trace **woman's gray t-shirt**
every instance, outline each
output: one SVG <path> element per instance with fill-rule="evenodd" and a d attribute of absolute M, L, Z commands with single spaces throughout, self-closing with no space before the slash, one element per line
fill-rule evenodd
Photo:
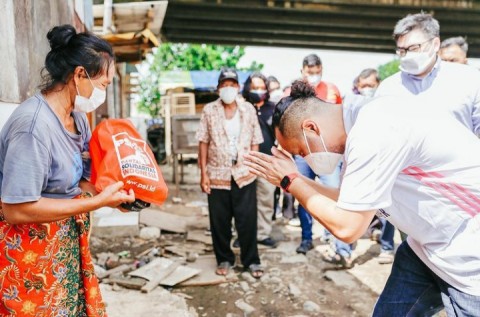
<path fill-rule="evenodd" d="M 42 197 L 62 199 L 72 198 L 80 194 L 79 182 L 81 178 L 90 179 L 90 159 L 82 159 L 82 152 L 88 152 L 88 144 L 91 137 L 91 133 L 85 113 L 71 112 L 79 133 L 75 134 L 67 131 L 45 100 L 42 94 L 38 93 L 19 105 L 8 120 L 0 133 L 0 190 L 1 200 L 6 203 L 19 203 L 37 201 Z"/>

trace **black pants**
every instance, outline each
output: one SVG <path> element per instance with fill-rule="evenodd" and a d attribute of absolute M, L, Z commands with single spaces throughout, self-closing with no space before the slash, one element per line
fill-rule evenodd
<path fill-rule="evenodd" d="M 252 264 L 260 264 L 257 246 L 257 214 L 256 183 L 254 182 L 240 189 L 233 179 L 231 182 L 231 190 L 213 189 L 208 197 L 210 223 L 213 245 L 217 263 L 228 262 L 234 265 L 235 256 L 230 246 L 232 235 L 231 226 L 233 217 L 234 219 L 240 245 L 241 257 L 241 261 L 244 268 L 248 268 Z"/>

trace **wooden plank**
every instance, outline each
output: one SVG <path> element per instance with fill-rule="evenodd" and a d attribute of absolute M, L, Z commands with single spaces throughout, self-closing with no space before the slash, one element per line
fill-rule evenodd
<path fill-rule="evenodd" d="M 185 233 L 187 230 L 188 218 L 180 216 L 149 208 L 141 211 L 140 214 L 140 218 L 139 223 L 160 228 L 162 230 L 179 233 Z"/>
<path fill-rule="evenodd" d="M 181 265 L 181 261 L 175 261 L 165 258 L 156 258 L 156 259 L 144 266 L 134 271 L 129 273 L 129 275 L 143 278 L 149 281 L 142 289 L 142 292 L 148 292 L 155 288 L 157 285 L 174 286 L 177 284 L 187 280 L 201 272 L 199 269 Z"/>
<path fill-rule="evenodd" d="M 193 231 L 189 231 L 187 235 L 187 240 L 190 241 L 196 241 L 201 242 L 208 245 L 212 245 L 212 237 L 210 236 L 205 235 L 205 233 L 204 231 L 196 230 L 191 230 Z"/>
<path fill-rule="evenodd" d="M 128 278 L 116 277 L 113 277 L 105 279 L 101 282 L 109 284 L 116 284 L 123 287 L 130 289 L 140 290 L 147 282 L 145 279 L 139 278 Z"/>
<path fill-rule="evenodd" d="M 160 258 L 156 258 L 147 264 L 133 271 L 128 273 L 128 275 L 143 278 L 148 281 L 155 279 L 159 274 L 163 275 L 163 271 L 167 271 L 167 269 L 175 262 L 169 259 L 162 257 L 158 257 Z"/>
<path fill-rule="evenodd" d="M 190 252 L 195 252 L 199 254 L 204 254 L 206 249 L 207 250 L 211 250 L 211 247 L 207 246 L 204 244 L 197 244 L 189 243 L 188 245 L 184 244 L 177 244 L 169 246 L 166 246 L 164 249 L 167 251 L 182 257 L 187 257 L 187 253 Z"/>
<path fill-rule="evenodd" d="M 141 292 L 147 293 L 151 291 L 157 287 L 166 277 L 170 275 L 175 271 L 177 270 L 180 265 L 180 262 L 173 262 L 171 265 L 162 271 L 157 273 L 159 274 L 155 277 L 155 278 L 151 280 L 145 285 L 141 288 Z"/>
<path fill-rule="evenodd" d="M 96 275 L 99 280 L 107 277 L 113 274 L 122 273 L 135 269 L 135 266 L 131 264 L 123 264 L 119 266 Z"/>
<path fill-rule="evenodd" d="M 165 278 L 160 281 L 159 284 L 172 287 L 191 278 L 200 273 L 201 273 L 201 270 L 193 268 L 189 266 L 186 266 L 180 265 L 169 275 Z"/>

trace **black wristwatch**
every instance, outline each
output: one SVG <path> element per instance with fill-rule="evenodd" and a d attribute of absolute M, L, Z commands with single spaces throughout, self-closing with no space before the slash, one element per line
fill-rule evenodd
<path fill-rule="evenodd" d="M 293 173 L 288 175 L 287 175 L 281 180 L 280 185 L 282 189 L 286 192 L 290 192 L 288 190 L 290 186 L 294 179 L 298 177 L 300 175 L 297 173 Z"/>
<path fill-rule="evenodd" d="M 143 201 L 139 199 L 135 199 L 135 201 L 130 203 L 123 203 L 119 206 L 122 207 L 124 209 L 131 211 L 139 212 L 140 211 L 143 209 L 150 207 L 151 204 L 147 202 Z"/>

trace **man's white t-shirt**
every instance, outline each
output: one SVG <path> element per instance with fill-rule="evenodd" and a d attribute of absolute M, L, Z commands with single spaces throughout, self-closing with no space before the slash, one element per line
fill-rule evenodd
<path fill-rule="evenodd" d="M 339 195 L 338 206 L 344 209 L 354 211 L 377 210 L 399 229 L 408 234 L 408 244 L 432 271 L 449 284 L 468 294 L 480 296 L 480 201 L 480 140 L 472 133 L 450 115 L 444 113 L 436 115 L 432 113 L 415 98 L 380 97 L 374 99 L 362 108 L 353 127 L 348 135 L 345 153 L 346 169 Z"/>
<path fill-rule="evenodd" d="M 389 95 L 401 97 L 415 96 L 422 103 L 422 107 L 429 107 L 432 114 L 443 111 L 452 114 L 463 124 L 476 134 L 480 136 L 480 71 L 472 66 L 455 63 L 441 61 L 439 60 L 430 74 L 423 79 L 405 73 L 399 72 L 385 79 L 379 86 L 376 91 L 375 96 L 387 96 Z"/>

